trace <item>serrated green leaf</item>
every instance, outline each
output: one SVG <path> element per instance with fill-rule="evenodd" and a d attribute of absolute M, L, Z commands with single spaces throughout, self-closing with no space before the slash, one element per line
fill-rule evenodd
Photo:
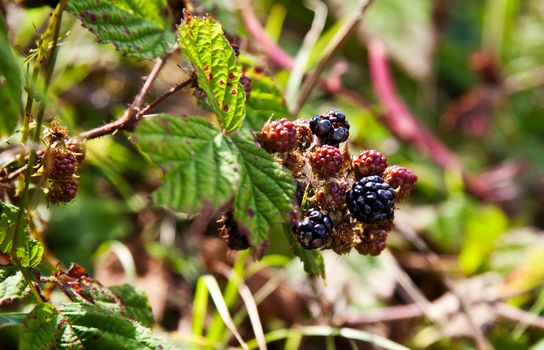
<path fill-rule="evenodd" d="M 162 56 L 170 50 L 175 43 L 175 35 L 172 30 L 172 25 L 165 14 L 166 8 L 166 0 L 69 0 L 67 7 L 67 11 L 80 18 L 83 25 L 98 37 L 101 42 L 114 44 L 117 49 L 126 54 L 139 59 L 151 59 Z"/>
<path fill-rule="evenodd" d="M 225 137 L 218 128 L 202 118 L 192 117 L 175 117 L 167 115 L 159 115 L 142 122 L 135 133 L 134 140 L 139 146 L 151 159 L 166 172 L 162 186 L 154 194 L 155 202 L 191 214 L 196 213 L 205 206 L 217 209 L 228 201 L 234 194 L 233 186 L 236 174 L 234 168 L 235 158 Z"/>
<path fill-rule="evenodd" d="M 256 145 L 254 141 L 246 135 L 234 135 L 232 140 L 237 152 L 240 169 L 240 178 L 234 204 L 234 218 L 251 233 L 252 243 L 256 245 L 261 243 L 268 237 L 268 233 L 271 228 L 286 222 L 291 209 L 295 186 L 293 179 L 266 151 Z"/>
<path fill-rule="evenodd" d="M 10 135 L 14 130 L 21 112 L 22 76 L 20 67 L 14 56 L 12 55 L 11 48 L 7 35 L 7 28 L 3 18 L 0 15 L 0 103 L 2 107 L 0 110 L 0 136 Z"/>
<path fill-rule="evenodd" d="M 272 78 L 262 73 L 257 72 L 253 69 L 249 69 L 246 74 L 251 80 L 251 91 L 250 96 L 246 102 L 246 117 L 245 122 L 251 129 L 256 131 L 261 129 L 264 123 L 274 114 L 274 119 L 288 117 L 288 111 L 281 91 Z"/>
<path fill-rule="evenodd" d="M 202 18 L 187 16 L 179 28 L 179 44 L 185 56 L 192 64 L 197 75 L 198 86 L 207 93 L 209 105 L 216 114 L 222 127 L 229 132 L 238 128 L 245 117 L 245 93 L 240 81 L 242 74 L 242 68 L 231 46 L 224 36 L 221 24 L 211 17 Z"/>
<path fill-rule="evenodd" d="M 325 277 L 324 263 L 322 255 L 318 251 L 314 250 L 305 250 L 295 241 L 293 236 L 289 230 L 285 229 L 284 232 L 290 248 L 293 254 L 299 258 L 303 263 L 305 272 L 310 275 Z"/>
<path fill-rule="evenodd" d="M 20 349 L 24 350 L 31 349 L 112 349 L 175 349 L 175 347 L 160 337 L 154 334 L 147 328 L 134 321 L 126 319 L 114 313 L 103 309 L 95 305 L 83 303 L 65 303 L 58 309 L 49 304 L 43 304 L 36 306 L 26 319 L 20 340 Z"/>
<path fill-rule="evenodd" d="M 14 267 L 7 267 L 5 266 L 0 268 L 0 306 L 11 303 L 22 298 L 26 297 L 31 291 L 27 288 L 27 284 L 22 274 L 19 270 Z"/>
<path fill-rule="evenodd" d="M 146 294 L 132 286 L 127 284 L 123 285 L 113 286 L 106 289 L 111 293 L 92 294 L 95 299 L 95 303 L 101 307 L 128 318 L 139 322 L 146 327 L 151 327 L 154 322 L 152 311 L 148 300 Z"/>
<path fill-rule="evenodd" d="M 16 222 L 19 210 L 18 207 L 2 202 L 0 202 L 0 252 L 7 254 L 11 254 L 13 244 Z M 40 263 L 43 253 L 43 247 L 41 243 L 31 238 L 28 234 L 27 225 L 25 220 L 24 224 L 24 228 L 20 228 L 21 234 L 16 251 L 17 258 L 23 267 L 34 267 Z"/>

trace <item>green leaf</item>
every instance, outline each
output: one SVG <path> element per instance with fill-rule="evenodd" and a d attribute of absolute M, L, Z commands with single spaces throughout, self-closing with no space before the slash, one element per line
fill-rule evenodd
<path fill-rule="evenodd" d="M 113 286 L 99 291 L 99 293 L 93 293 L 93 297 L 95 297 L 95 303 L 105 309 L 121 315 L 125 317 L 139 322 L 146 327 L 152 327 L 154 320 L 149 302 L 145 293 L 141 292 L 131 285 L 125 284 L 126 285 Z M 105 290 L 111 293 L 104 293 Z"/>
<path fill-rule="evenodd" d="M 274 114 L 274 119 L 288 117 L 288 113 L 282 92 L 272 78 L 262 73 L 257 72 L 253 69 L 249 69 L 246 74 L 251 80 L 251 91 L 250 96 L 246 102 L 246 116 L 245 123 L 253 130 L 260 130 L 265 122 Z"/>
<path fill-rule="evenodd" d="M 154 334 L 147 328 L 134 321 L 126 319 L 114 313 L 103 309 L 95 305 L 83 303 L 65 303 L 58 309 L 49 304 L 41 304 L 35 307 L 26 320 L 20 339 L 20 349 L 24 350 L 31 349 L 97 349 L 176 349 L 164 339 Z"/>
<path fill-rule="evenodd" d="M 21 312 L 14 312 L 10 313 L 4 313 L 0 314 L 0 329 L 4 328 L 2 327 L 15 326 L 22 325 L 24 321 L 27 316 L 27 313 Z"/>
<path fill-rule="evenodd" d="M 324 263 L 322 255 L 318 251 L 314 250 L 305 250 L 295 241 L 291 231 L 286 228 L 284 232 L 290 248 L 293 254 L 299 258 L 303 263 L 305 272 L 311 275 L 320 276 L 325 279 Z"/>
<path fill-rule="evenodd" d="M 21 112 L 22 76 L 19 64 L 12 54 L 10 44 L 7 35 L 7 28 L 3 18 L 0 15 L 0 103 L 2 107 L 0 110 L 0 136 L 5 136 L 11 134 L 14 130 Z"/>
<path fill-rule="evenodd" d="M 505 214 L 498 208 L 491 206 L 486 206 L 475 211 L 468 219 L 465 225 L 465 240 L 459 256 L 459 263 L 463 271 L 468 274 L 474 273 L 484 262 L 493 250 L 497 240 L 508 228 L 508 220 Z"/>
<path fill-rule="evenodd" d="M 253 139 L 245 135 L 237 135 L 231 138 L 237 151 L 240 170 L 240 177 L 234 205 L 234 219 L 251 233 L 252 243 L 256 245 L 262 243 L 268 236 L 269 229 L 288 221 L 288 217 L 291 209 L 295 187 L 292 177 L 265 151 L 256 145 Z"/>
<path fill-rule="evenodd" d="M 16 226 L 17 217 L 19 212 L 18 208 L 12 205 L 0 201 L 0 252 L 7 254 L 11 254 Z M 16 250 L 16 255 L 20 263 L 24 267 L 33 267 L 39 264 L 43 254 L 43 245 L 29 236 L 27 228 L 26 219 L 24 222 L 24 228 L 19 228 L 21 237 L 20 238 Z"/>
<path fill-rule="evenodd" d="M 175 117 L 167 115 L 159 115 L 142 122 L 136 131 L 134 139 L 141 149 L 158 165 L 166 172 L 163 183 L 154 195 L 155 202 L 191 214 L 196 213 L 205 206 L 217 209 L 233 197 L 233 186 L 236 174 L 234 169 L 235 159 L 225 138 L 220 129 L 201 118 L 193 117 Z"/>
<path fill-rule="evenodd" d="M 104 43 L 111 43 L 123 53 L 139 59 L 151 59 L 162 56 L 170 50 L 175 43 L 175 33 L 171 31 L 172 25 L 165 14 L 166 10 L 166 0 L 69 0 L 66 10 L 80 18 L 83 25 L 93 33 Z"/>
<path fill-rule="evenodd" d="M 240 126 L 245 116 L 245 93 L 240 81 L 242 74 L 242 68 L 231 46 L 224 36 L 221 24 L 211 17 L 200 18 L 187 15 L 179 28 L 179 44 L 185 56 L 192 64 L 196 73 L 199 87 L 206 92 L 210 106 L 217 116 L 222 127 L 228 131 L 233 131 Z"/>
<path fill-rule="evenodd" d="M 6 266 L 0 268 L 0 306 L 11 303 L 22 298 L 26 297 L 31 291 L 27 288 L 27 284 L 21 272 L 17 268 L 13 267 L 4 267 Z"/>

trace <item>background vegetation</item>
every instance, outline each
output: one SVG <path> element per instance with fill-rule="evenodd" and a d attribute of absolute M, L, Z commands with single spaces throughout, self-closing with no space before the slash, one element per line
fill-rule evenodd
<path fill-rule="evenodd" d="M 75 261 L 105 286 L 129 283 L 146 292 L 153 314 L 123 314 L 143 328 L 155 322 L 154 332 L 178 347 L 210 348 L 247 347 L 277 349 L 404 348 L 398 344 L 417 349 L 544 349 L 544 264 L 544 118 L 544 2 L 537 0 L 437 1 L 427 0 L 376 0 L 367 8 L 357 1 L 216 1 L 182 2 L 168 1 L 168 15 L 145 18 L 158 27 L 158 45 L 133 48 L 100 43 L 88 29 L 94 21 L 77 7 L 84 1 L 70 1 L 61 23 L 55 67 L 43 96 L 46 124 L 55 117 L 73 137 L 122 117 L 153 68 L 153 58 L 165 55 L 176 40 L 172 23 L 181 23 L 181 8 L 188 8 L 199 14 L 211 13 L 223 26 L 228 38 L 240 47 L 242 65 L 270 75 L 284 98 L 274 102 L 291 115 L 305 119 L 334 108 L 345 112 L 352 126 L 351 143 L 353 150 L 378 149 L 393 163 L 412 168 L 420 179 L 411 199 L 396 211 L 396 227 L 388 239 L 388 249 L 376 258 L 352 253 L 344 257 L 324 250 L 324 278 L 307 274 L 280 230 L 273 230 L 262 260 L 250 252 L 232 253 L 218 235 L 215 210 L 192 216 L 153 205 L 151 194 L 161 185 L 161 173 L 130 139 L 132 132 L 122 131 L 87 141 L 87 158 L 79 171 L 80 187 L 76 201 L 53 207 L 39 197 L 29 229 L 45 248 L 41 271 L 48 276 L 57 262 L 67 267 Z M 0 56 L 13 55 L 25 78 L 9 77 L 14 67 L 0 65 L 0 77 L 27 87 L 40 53 L 35 44 L 50 23 L 51 6 L 28 7 L 37 1 L 2 2 L 0 7 L 6 26 L 0 46 Z M 33 307 L 31 295 L 11 300 L 6 279 L 13 274 L 4 267 L 0 272 L 0 348 L 13 349 L 33 325 L 22 321 Z M 163 65 L 148 94 L 147 103 L 191 77 L 187 69 L 191 56 L 176 49 Z M 15 134 L 6 136 L 10 121 L 2 118 L 0 193 L 5 201 L 24 181 L 5 182 L 20 151 L 20 123 Z M 181 88 L 155 107 L 154 113 L 216 117 L 193 96 L 199 91 Z M 263 108 L 248 104 L 246 122 L 256 130 L 268 117 Z M 255 93 L 275 85 L 264 77 L 252 81 Z M 64 295 L 56 289 L 47 296 L 53 304 L 63 302 Z M 17 99 L 12 90 L 2 90 L 1 98 Z M 81 304 L 63 312 L 83 312 Z M 227 130 L 235 125 L 218 116 Z M 48 75 L 42 71 L 36 80 L 41 84 Z M 125 298 L 127 290 L 111 290 Z M 1 117 L 10 113 L 8 103 Z"/>

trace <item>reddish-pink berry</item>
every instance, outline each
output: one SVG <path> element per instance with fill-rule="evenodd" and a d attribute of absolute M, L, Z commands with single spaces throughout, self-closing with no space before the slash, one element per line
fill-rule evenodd
<path fill-rule="evenodd" d="M 317 174 L 326 176 L 329 175 L 333 175 L 337 173 L 341 170 L 343 162 L 343 157 L 339 149 L 333 146 L 323 145 L 317 149 L 309 155 L 309 160 L 312 167 Z"/>
<path fill-rule="evenodd" d="M 267 122 L 260 131 L 257 136 L 258 140 L 265 149 L 270 152 L 287 152 L 293 150 L 297 145 L 297 128 L 293 123 L 285 118 L 283 118 L 276 121 Z"/>
<path fill-rule="evenodd" d="M 393 166 L 389 167 L 384 171 L 383 179 L 388 183 L 390 187 L 394 188 L 397 192 L 397 199 L 405 199 L 411 191 L 415 186 L 417 181 L 417 176 L 413 172 L 406 168 L 398 165 Z"/>
<path fill-rule="evenodd" d="M 358 179 L 369 176 L 374 175 L 382 175 L 388 165 L 387 159 L 380 152 L 373 150 L 366 150 L 353 159 L 352 163 L 352 167 Z"/>

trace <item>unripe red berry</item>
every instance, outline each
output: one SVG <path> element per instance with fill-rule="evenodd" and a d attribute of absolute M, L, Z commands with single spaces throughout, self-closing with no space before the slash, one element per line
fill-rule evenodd
<path fill-rule="evenodd" d="M 360 179 L 367 176 L 376 175 L 382 175 L 388 165 L 387 159 L 380 152 L 373 150 L 366 150 L 360 154 L 352 160 L 352 167 L 355 173 L 356 178 Z"/>
<path fill-rule="evenodd" d="M 66 149 L 70 151 L 74 156 L 76 159 L 78 165 L 80 165 L 85 158 L 86 152 L 86 147 L 84 141 L 83 141 L 79 139 L 69 139 L 66 143 Z"/>
<path fill-rule="evenodd" d="M 74 155 L 69 151 L 59 148 L 55 148 L 46 156 L 45 163 L 46 174 L 48 178 L 55 180 L 58 179 L 66 179 L 71 177 L 74 173 L 76 169 L 77 161 Z"/>
<path fill-rule="evenodd" d="M 67 180 L 52 181 L 51 185 L 47 194 L 47 198 L 50 204 L 65 203 L 69 202 L 76 197 L 79 184 L 79 180 L 73 177 Z"/>
<path fill-rule="evenodd" d="M 388 183 L 390 187 L 394 188 L 397 192 L 397 199 L 401 200 L 406 198 L 411 191 L 415 187 L 417 180 L 417 176 L 413 172 L 406 168 L 398 165 L 393 166 L 389 167 L 384 171 L 383 179 Z"/>
<path fill-rule="evenodd" d="M 388 235 L 388 231 L 381 229 L 374 229 L 366 230 L 366 229 L 361 238 L 361 242 L 354 247 L 360 254 L 377 256 L 384 250 L 386 246 L 386 242 Z"/>
<path fill-rule="evenodd" d="M 266 150 L 270 152 L 287 152 L 293 150 L 297 145 L 297 128 L 293 123 L 285 118 L 283 118 L 276 121 L 267 122 L 258 134 L 257 139 Z"/>
<path fill-rule="evenodd" d="M 312 167 L 317 174 L 325 176 L 337 174 L 341 170 L 343 162 L 343 157 L 339 149 L 333 146 L 323 145 L 317 149 L 309 155 L 309 160 Z"/>

